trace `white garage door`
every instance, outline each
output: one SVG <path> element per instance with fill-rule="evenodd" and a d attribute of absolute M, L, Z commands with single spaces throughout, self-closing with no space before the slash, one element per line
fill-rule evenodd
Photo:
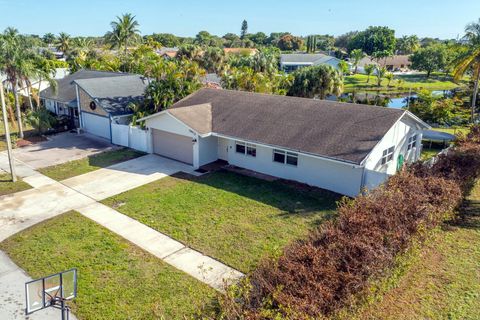
<path fill-rule="evenodd" d="M 153 141 L 153 152 L 160 155 L 190 164 L 194 163 L 193 162 L 193 149 L 192 138 L 156 129 L 152 129 Z"/>
<path fill-rule="evenodd" d="M 83 127 L 84 131 L 97 136 L 105 138 L 111 140 L 110 131 L 110 120 L 109 118 L 96 115 L 88 113 L 82 112 Z"/>

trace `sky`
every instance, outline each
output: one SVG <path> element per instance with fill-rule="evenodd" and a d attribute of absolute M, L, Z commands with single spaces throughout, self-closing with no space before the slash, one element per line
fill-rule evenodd
<path fill-rule="evenodd" d="M 99 36 L 110 30 L 110 22 L 123 13 L 133 13 L 140 24 L 140 30 L 143 35 L 154 33 L 171 33 L 181 36 L 194 36 L 200 31 L 204 30 L 220 36 L 230 32 L 239 34 L 242 20 L 247 19 L 250 33 L 261 31 L 267 34 L 271 32 L 290 32 L 295 35 L 324 34 L 339 35 L 352 30 L 362 30 L 371 25 L 387 26 L 395 30 L 397 36 L 415 34 L 421 37 L 435 37 L 446 39 L 461 37 L 466 24 L 480 19 L 480 0 L 326 0 L 244 0 L 240 1 L 224 0 L 87 0 L 0 0 L 0 31 L 9 26 L 17 28 L 21 33 L 42 35 L 48 32 L 56 33 L 66 32 L 74 36 Z"/>

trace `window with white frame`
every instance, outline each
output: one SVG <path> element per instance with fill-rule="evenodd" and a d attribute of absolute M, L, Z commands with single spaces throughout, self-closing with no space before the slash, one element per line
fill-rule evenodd
<path fill-rule="evenodd" d="M 298 166 L 298 154 L 281 150 L 275 149 L 273 151 L 273 161 L 276 162 L 290 165 L 294 166 Z"/>
<path fill-rule="evenodd" d="M 235 148 L 236 152 L 242 154 L 254 157 L 256 157 L 256 146 L 252 144 L 236 141 L 236 145 Z"/>
<path fill-rule="evenodd" d="M 393 146 L 389 148 L 384 150 L 382 156 L 381 160 L 381 164 L 384 165 L 392 161 L 394 156 L 394 146 Z"/>
<path fill-rule="evenodd" d="M 409 137 L 408 142 L 408 149 L 407 149 L 408 151 L 413 149 L 416 145 L 417 141 L 417 135 L 413 135 L 415 136 Z"/>

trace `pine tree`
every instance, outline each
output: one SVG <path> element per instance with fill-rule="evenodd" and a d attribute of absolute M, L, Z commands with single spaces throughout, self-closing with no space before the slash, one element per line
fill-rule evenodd
<path fill-rule="evenodd" d="M 248 30 L 248 22 L 245 20 L 243 20 L 241 28 L 241 39 L 243 40 L 247 34 Z"/>

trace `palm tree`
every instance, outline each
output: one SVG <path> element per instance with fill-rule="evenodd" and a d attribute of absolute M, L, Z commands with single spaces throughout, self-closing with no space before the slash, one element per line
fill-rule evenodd
<path fill-rule="evenodd" d="M 367 78 L 367 83 L 369 83 L 370 77 L 373 73 L 375 69 L 375 65 L 373 64 L 368 64 L 364 66 L 365 73 L 366 73 L 368 77 Z"/>
<path fill-rule="evenodd" d="M 55 42 L 56 38 L 54 34 L 52 33 L 46 33 L 42 38 L 43 42 L 49 46 Z"/>
<path fill-rule="evenodd" d="M 385 77 L 388 81 L 387 87 L 388 86 L 389 88 L 392 80 L 393 80 L 394 76 L 395 75 L 391 72 L 387 72 L 385 75 Z"/>
<path fill-rule="evenodd" d="M 112 21 L 111 23 L 112 31 L 107 33 L 106 38 L 109 43 L 114 47 L 124 47 L 124 53 L 127 54 L 128 43 L 133 39 L 139 34 L 139 28 L 138 30 L 139 23 L 135 20 L 135 16 L 129 13 L 121 15 L 121 17 L 117 16 L 117 21 Z"/>
<path fill-rule="evenodd" d="M 57 49 L 65 54 L 70 49 L 71 43 L 71 38 L 69 34 L 62 32 L 59 35 L 58 39 L 56 41 L 56 47 Z"/>
<path fill-rule="evenodd" d="M 350 54 L 350 58 L 351 58 L 355 67 L 354 72 L 356 74 L 358 70 L 358 65 L 361 59 L 362 59 L 366 56 L 364 52 L 360 49 L 353 49 Z"/>
<path fill-rule="evenodd" d="M 377 86 L 381 87 L 381 82 L 387 72 L 387 69 L 384 67 L 377 66 L 376 69 L 377 82 Z"/>
<path fill-rule="evenodd" d="M 479 21 L 468 24 L 465 29 L 465 33 L 464 39 L 468 41 L 469 45 L 469 49 L 468 52 L 460 57 L 457 62 L 453 72 L 455 81 L 459 81 L 467 72 L 471 71 L 474 84 L 473 93 L 471 103 L 471 121 L 474 122 L 477 96 L 479 91 L 480 69 L 480 18 Z"/>

